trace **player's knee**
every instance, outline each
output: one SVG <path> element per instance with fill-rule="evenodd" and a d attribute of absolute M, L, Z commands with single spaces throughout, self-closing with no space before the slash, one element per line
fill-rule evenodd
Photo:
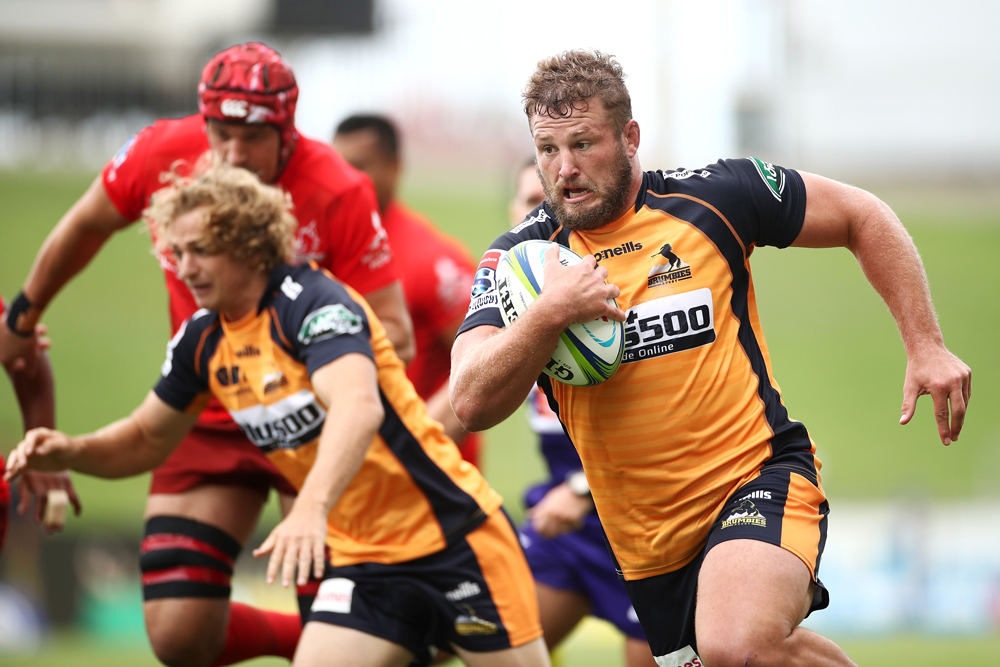
<path fill-rule="evenodd" d="M 761 641 L 760 637 L 745 635 L 738 632 L 728 636 L 722 633 L 703 637 L 699 634 L 698 641 L 698 653 L 704 667 L 763 667 L 769 665 L 778 664 L 775 660 L 777 656 L 776 647 L 773 642 Z"/>
<path fill-rule="evenodd" d="M 191 623 L 175 616 L 171 619 L 161 618 L 153 622 L 147 617 L 147 632 L 152 649 L 158 660 L 168 667 L 206 667 L 211 666 L 223 649 L 225 641 L 225 627 L 214 628 L 201 623 Z"/>
<path fill-rule="evenodd" d="M 240 543 L 223 531 L 210 525 L 182 517 L 156 516 L 147 520 L 140 555 L 147 632 L 154 652 L 159 660 L 169 667 L 193 667 L 211 664 L 224 647 L 226 638 L 226 617 L 234 564 L 241 548 Z"/>

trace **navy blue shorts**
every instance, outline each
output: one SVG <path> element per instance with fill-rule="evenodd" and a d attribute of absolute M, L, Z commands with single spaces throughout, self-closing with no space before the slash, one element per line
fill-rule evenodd
<path fill-rule="evenodd" d="M 705 555 L 717 544 L 734 539 L 748 539 L 767 542 L 783 548 L 799 557 L 807 567 L 816 585 L 809 612 L 825 608 L 829 602 L 829 594 L 817 576 L 826 537 L 828 504 L 813 472 L 797 466 L 775 463 L 763 468 L 759 476 L 744 485 L 731 495 L 709 532 L 706 545 L 693 561 L 678 570 L 647 578 L 624 582 L 648 637 L 650 647 L 659 664 L 668 667 L 683 667 L 699 664 L 694 624 L 698 577 Z"/>
<path fill-rule="evenodd" d="M 624 585 L 617 574 L 614 562 L 608 550 L 601 525 L 595 513 L 588 516 L 583 529 L 551 538 L 542 537 L 527 522 L 520 530 L 520 539 L 533 575 L 536 581 L 556 589 L 579 593 L 590 601 L 592 615 L 610 622 L 626 635 L 645 641 L 645 636 Z"/>
<path fill-rule="evenodd" d="M 363 563 L 339 567 L 328 566 L 308 616 L 308 622 L 321 622 L 355 629 L 403 646 L 414 654 L 416 664 L 431 664 L 431 645 L 452 652 L 455 645 L 471 652 L 491 652 L 519 646 L 539 638 L 542 634 L 533 579 L 509 519 L 503 511 L 497 511 L 477 528 L 437 553 L 398 564 Z"/>

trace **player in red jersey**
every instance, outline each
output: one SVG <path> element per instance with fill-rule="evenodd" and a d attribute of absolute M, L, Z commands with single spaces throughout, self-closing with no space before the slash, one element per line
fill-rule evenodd
<path fill-rule="evenodd" d="M 36 351 L 39 361 L 29 370 L 22 360 L 4 365 L 13 385 L 20 408 L 25 432 L 40 426 L 53 428 L 55 419 L 55 401 L 53 377 L 50 364 L 44 350 L 48 343 L 44 337 L 44 327 L 39 327 L 38 338 L 30 337 L 41 349 Z M 81 506 L 68 473 L 40 473 L 36 471 L 29 471 L 18 478 L 18 513 L 24 515 L 30 507 L 32 496 L 36 499 L 35 519 L 51 532 L 61 530 L 65 522 L 65 509 L 67 502 L 72 503 L 76 514 L 80 514 Z M 8 482 L 0 478 L 0 551 L 5 541 L 11 497 Z M 0 315 L 6 314 L 6 305 L 0 297 Z M 4 462 L 0 459 L 0 476 L 4 468 Z"/>
<path fill-rule="evenodd" d="M 298 223 L 296 261 L 313 260 L 363 294 L 384 325 L 401 358 L 412 358 L 412 328 L 370 180 L 352 168 L 326 144 L 300 136 L 293 123 L 298 91 L 293 72 L 274 49 L 255 42 L 229 47 L 212 58 L 203 70 L 198 90 L 200 113 L 186 118 L 159 121 L 134 136 L 109 163 L 81 199 L 67 213 L 47 239 L 0 332 L 0 362 L 23 357 L 29 366 L 34 362 L 31 344 L 18 333 L 31 332 L 47 303 L 91 259 L 110 236 L 139 218 L 154 192 L 163 186 L 163 172 L 186 173 L 208 155 L 254 172 L 263 182 L 277 185 L 290 195 Z M 169 665 L 223 665 L 266 654 L 291 657 L 301 629 L 298 616 L 272 613 L 229 602 L 233 562 L 252 533 L 271 486 L 288 495 L 295 490 L 240 431 L 217 402 L 207 407 L 197 425 L 154 475 L 147 506 L 141 565 L 144 572 L 174 568 L 169 584 L 144 585 L 146 628 L 158 659 Z M 169 293 L 173 330 L 197 310 L 192 294 L 175 275 L 172 257 L 160 255 Z"/>
<path fill-rule="evenodd" d="M 413 362 L 407 367 L 407 375 L 422 399 L 427 403 L 429 414 L 444 425 L 446 434 L 459 444 L 464 459 L 479 467 L 480 435 L 469 433 L 461 426 L 448 401 L 448 381 L 451 365 L 450 353 L 455 336 L 468 308 L 475 264 L 460 242 L 441 233 L 429 221 L 402 204 L 396 196 L 401 167 L 399 136 L 392 122 L 379 115 L 354 115 L 339 123 L 333 138 L 334 148 L 351 164 L 371 177 L 375 187 L 384 227 L 394 248 L 406 250 L 395 258 L 401 274 L 408 308 L 413 320 L 416 352 Z"/>

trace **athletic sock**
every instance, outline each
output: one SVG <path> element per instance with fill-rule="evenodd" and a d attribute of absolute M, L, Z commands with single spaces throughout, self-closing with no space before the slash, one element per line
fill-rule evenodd
<path fill-rule="evenodd" d="M 292 660 L 302 629 L 301 621 L 297 614 L 286 614 L 258 609 L 241 603 L 231 602 L 225 647 L 214 663 L 213 667 L 228 665 L 263 656 L 277 656 Z"/>

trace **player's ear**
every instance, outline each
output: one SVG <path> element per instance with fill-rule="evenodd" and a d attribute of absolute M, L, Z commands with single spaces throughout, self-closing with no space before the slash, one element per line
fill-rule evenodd
<path fill-rule="evenodd" d="M 640 130 L 637 122 L 633 119 L 627 122 L 623 130 L 623 137 L 626 143 L 626 150 L 627 156 L 631 159 L 636 155 L 640 141 Z"/>

